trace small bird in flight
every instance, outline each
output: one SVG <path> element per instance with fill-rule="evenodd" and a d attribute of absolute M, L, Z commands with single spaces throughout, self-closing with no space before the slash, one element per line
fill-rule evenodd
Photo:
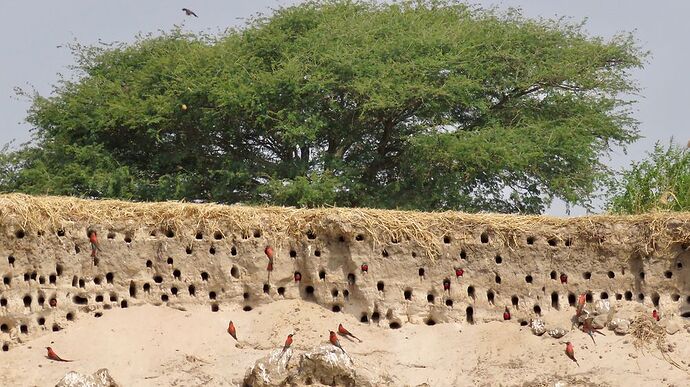
<path fill-rule="evenodd" d="M 187 8 L 182 8 L 182 12 L 183 10 L 187 16 L 191 16 L 198 17 L 193 11 Z"/>

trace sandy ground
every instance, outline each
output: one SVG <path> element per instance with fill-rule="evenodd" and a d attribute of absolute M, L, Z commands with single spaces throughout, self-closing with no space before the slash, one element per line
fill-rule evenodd
<path fill-rule="evenodd" d="M 108 368 L 112 376 L 124 386 L 239 386 L 247 368 L 271 349 L 281 346 L 287 333 L 296 332 L 294 362 L 300 353 L 327 341 L 328 331 L 341 322 L 362 339 L 363 344 L 341 339 L 343 346 L 358 363 L 396 377 L 407 385 L 415 386 L 426 383 L 430 386 L 493 386 L 552 385 L 556 380 L 568 385 L 605 386 L 687 386 L 690 375 L 686 359 L 690 359 L 689 334 L 684 329 L 667 339 L 676 348 L 670 355 L 684 370 L 678 369 L 662 359 L 659 350 L 643 352 L 634 349 L 632 336 L 616 336 L 608 330 L 605 337 L 598 336 L 596 345 L 583 332 L 573 331 L 561 339 L 537 337 L 516 322 L 495 322 L 473 325 L 449 323 L 432 326 L 407 324 L 394 331 L 386 325 L 362 324 L 353 316 L 332 312 L 312 303 L 294 300 L 277 302 L 248 312 L 226 308 L 214 313 L 205 306 L 187 306 L 188 310 L 182 311 L 168 307 L 145 306 L 107 311 L 99 318 L 84 314 L 63 331 L 50 333 L 0 354 L 0 386 L 52 386 L 71 370 L 90 374 L 100 368 Z M 45 358 L 45 347 L 51 345 L 61 357 L 75 360 L 70 363 L 53 362 Z M 563 352 L 566 340 L 574 343 L 579 366 L 568 359 Z M 236 343 L 225 331 L 229 320 L 235 320 L 240 342 Z M 561 317 L 566 320 L 572 311 L 563 311 Z"/>

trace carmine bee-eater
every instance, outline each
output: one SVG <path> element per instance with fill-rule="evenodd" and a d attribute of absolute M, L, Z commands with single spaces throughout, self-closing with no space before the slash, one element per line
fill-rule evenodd
<path fill-rule="evenodd" d="M 653 309 L 652 316 L 656 321 L 660 321 L 660 315 L 656 309 L 654 311 Z"/>
<path fill-rule="evenodd" d="M 334 331 L 330 331 L 329 334 L 329 340 L 331 344 L 337 347 L 352 361 L 351 357 L 345 351 L 342 347 L 336 334 Z"/>
<path fill-rule="evenodd" d="M 101 251 L 98 241 L 97 236 L 97 232 L 94 230 L 89 230 L 88 233 L 89 240 L 91 247 L 91 257 L 96 257 L 97 253 L 97 251 Z"/>
<path fill-rule="evenodd" d="M 568 357 L 575 362 L 578 366 L 579 368 L 579 364 L 575 357 L 574 352 L 574 348 L 572 343 L 571 342 L 567 342 L 565 352 Z"/>
<path fill-rule="evenodd" d="M 582 293 L 578 298 L 576 312 L 576 316 L 580 316 L 581 315 L 585 305 L 586 301 L 586 293 Z"/>
<path fill-rule="evenodd" d="M 293 339 L 294 333 L 288 335 L 284 344 L 283 350 L 282 350 L 280 355 L 282 358 L 282 356 L 287 350 L 291 345 L 293 343 Z"/>
<path fill-rule="evenodd" d="M 51 347 L 46 347 L 47 351 L 47 358 L 56 361 L 66 362 L 70 362 L 73 360 L 68 360 L 60 358 L 53 350 Z"/>
<path fill-rule="evenodd" d="M 236 329 L 234 325 L 233 321 L 230 321 L 228 326 L 227 331 L 236 341 L 238 340 L 236 334 Z"/>
<path fill-rule="evenodd" d="M 511 315 L 509 310 L 507 306 L 506 305 L 503 314 L 503 319 L 506 320 L 506 321 L 511 319 Z"/>
<path fill-rule="evenodd" d="M 464 270 L 461 268 L 456 268 L 455 271 L 456 278 L 462 277 L 464 273 Z"/>
<path fill-rule="evenodd" d="M 269 272 L 273 271 L 273 250 L 271 246 L 267 246 L 264 251 L 269 261 L 269 262 L 267 266 L 267 271 L 269 271 Z"/>
<path fill-rule="evenodd" d="M 443 282 L 443 287 L 444 291 L 449 291 L 450 289 L 451 281 L 448 279 L 444 279 Z"/>
<path fill-rule="evenodd" d="M 361 269 L 362 273 L 368 273 L 368 265 L 367 263 L 363 263 L 361 266 Z"/>
<path fill-rule="evenodd" d="M 359 341 L 360 342 L 362 342 L 362 340 L 355 336 L 351 333 L 345 328 L 344 328 L 342 324 L 339 324 L 338 329 L 338 333 L 342 335 L 347 337 L 348 336 L 353 338 Z"/>
<path fill-rule="evenodd" d="M 294 281 L 296 282 L 300 282 L 302 277 L 300 272 L 295 272 L 294 275 Z"/>
<path fill-rule="evenodd" d="M 585 320 L 582 327 L 582 331 L 588 334 L 592 339 L 594 344 L 596 344 L 593 334 L 593 333 L 597 333 L 603 335 L 601 336 L 605 336 L 606 335 L 602 332 L 598 330 L 593 327 L 593 321 L 594 319 L 595 318 L 591 317 L 586 319 Z"/>
<path fill-rule="evenodd" d="M 561 284 L 567 284 L 568 278 L 566 274 L 561 272 L 560 279 Z"/>

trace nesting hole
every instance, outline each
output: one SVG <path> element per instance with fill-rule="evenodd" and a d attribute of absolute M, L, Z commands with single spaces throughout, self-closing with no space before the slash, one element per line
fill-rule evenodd
<path fill-rule="evenodd" d="M 551 280 L 555 280 L 557 279 L 557 275 L 556 271 L 551 271 L 550 274 L 550 278 Z"/>
<path fill-rule="evenodd" d="M 192 284 L 188 286 L 188 292 L 190 296 L 196 296 L 196 292 L 195 285 Z"/>
<path fill-rule="evenodd" d="M 74 319 L 74 315 L 71 311 L 70 313 L 67 313 L 66 318 L 69 321 L 73 321 Z"/>
<path fill-rule="evenodd" d="M 114 273 L 110 272 L 106 274 L 106 282 L 109 284 L 113 284 L 114 278 Z"/>
<path fill-rule="evenodd" d="M 372 322 L 377 323 L 378 323 L 380 319 L 380 315 L 378 311 L 374 311 L 372 314 L 371 318 Z"/>
<path fill-rule="evenodd" d="M 609 271 L 607 274 L 608 278 L 612 279 L 615 278 L 615 273 L 613 271 Z"/>
<path fill-rule="evenodd" d="M 533 245 L 535 242 L 535 237 L 531 236 L 528 236 L 526 239 L 527 244 L 529 245 Z"/>
<path fill-rule="evenodd" d="M 600 299 L 605 300 L 609 299 L 609 294 L 606 292 L 601 292 L 600 297 Z"/>
<path fill-rule="evenodd" d="M 252 306 L 246 305 L 243 307 L 243 311 L 248 312 L 252 310 L 254 308 L 250 307 Z"/>
<path fill-rule="evenodd" d="M 467 293 L 470 298 L 474 299 L 475 297 L 475 288 L 473 286 L 469 286 L 467 289 Z"/>
<path fill-rule="evenodd" d="M 103 313 L 101 312 L 96 312 L 94 315 L 95 318 L 99 318 L 102 317 Z"/>
<path fill-rule="evenodd" d="M 230 273 L 233 278 L 239 278 L 239 269 L 235 266 L 233 264 L 233 268 L 232 266 Z"/>
<path fill-rule="evenodd" d="M 171 294 L 173 295 L 177 295 L 178 291 L 178 288 L 173 286 L 172 288 L 171 286 Z"/>
<path fill-rule="evenodd" d="M 533 311 L 535 311 L 533 312 L 539 316 L 541 315 L 541 307 L 538 305 L 534 305 Z"/>
<path fill-rule="evenodd" d="M 285 288 L 283 287 L 279 287 L 278 286 L 277 291 L 280 296 L 284 296 L 285 292 Z"/>
<path fill-rule="evenodd" d="M 474 314 L 473 308 L 472 306 L 468 306 L 466 309 L 466 321 L 471 324 L 474 324 L 474 318 L 473 314 Z"/>
<path fill-rule="evenodd" d="M 169 238 L 173 238 L 175 235 L 174 231 L 171 229 L 167 229 L 165 235 Z"/>
<path fill-rule="evenodd" d="M 191 246 L 187 246 L 185 250 L 186 254 L 191 255 L 193 251 L 193 250 Z"/>
<path fill-rule="evenodd" d="M 483 244 L 489 243 L 489 236 L 487 232 L 483 232 L 480 237 L 480 238 L 481 243 L 485 243 Z"/>
<path fill-rule="evenodd" d="M 572 238 L 566 238 L 564 243 L 566 247 L 571 247 L 572 245 Z"/>
<path fill-rule="evenodd" d="M 348 282 L 350 285 L 354 285 L 356 282 L 356 277 L 353 273 L 349 273 L 347 277 L 348 281 Z"/>
<path fill-rule="evenodd" d="M 202 281 L 208 281 L 209 277 L 209 274 L 207 272 L 203 272 L 202 271 L 201 276 Z"/>
<path fill-rule="evenodd" d="M 389 254 L 387 250 L 385 249 L 383 250 L 382 251 L 382 257 L 384 257 L 384 258 L 389 256 Z"/>
<path fill-rule="evenodd" d="M 593 297 L 591 292 L 587 292 L 586 295 L 586 302 L 588 303 L 592 303 L 593 301 Z"/>
<path fill-rule="evenodd" d="M 335 288 L 331 290 L 332 297 L 338 297 L 339 293 L 338 289 Z"/>
<path fill-rule="evenodd" d="M 150 293 L 151 285 L 149 283 L 145 283 L 143 286 L 143 290 L 147 293 Z"/>
<path fill-rule="evenodd" d="M 531 275 L 527 275 L 525 278 L 526 283 L 532 283 L 533 281 L 533 279 Z"/>
<path fill-rule="evenodd" d="M 430 292 L 427 296 L 427 301 L 430 303 L 434 303 L 435 299 L 435 296 L 431 293 Z"/>
<path fill-rule="evenodd" d="M 3 277 L 3 284 L 9 286 L 11 283 L 11 277 L 7 275 Z"/>
<path fill-rule="evenodd" d="M 362 313 L 360 317 L 360 322 L 363 323 L 368 323 L 369 319 L 368 320 L 368 315 L 366 313 Z"/>
<path fill-rule="evenodd" d="M 237 254 L 237 250 L 235 246 L 234 245 L 231 249 L 231 254 L 232 256 L 236 256 Z"/>
<path fill-rule="evenodd" d="M 151 260 L 147 260 L 146 263 L 146 267 L 148 268 L 152 268 L 153 264 Z"/>
<path fill-rule="evenodd" d="M 209 249 L 209 254 L 214 255 L 215 255 L 216 251 L 215 247 L 211 246 Z"/>
<path fill-rule="evenodd" d="M 560 309 L 559 302 L 559 296 L 557 292 L 552 292 L 551 297 L 551 304 L 552 308 L 557 309 L 557 310 Z"/>
<path fill-rule="evenodd" d="M 88 298 L 77 295 L 74 295 L 72 299 L 73 303 L 79 305 L 87 305 L 88 303 Z"/>
<path fill-rule="evenodd" d="M 642 302 L 643 300 L 644 302 L 645 295 L 643 293 L 639 293 L 638 296 L 638 301 Z"/>
<path fill-rule="evenodd" d="M 78 283 L 80 288 L 85 288 L 85 280 L 83 279 L 79 279 Z"/>
<path fill-rule="evenodd" d="M 153 277 L 154 282 L 158 284 L 162 283 L 163 281 L 163 280 L 162 276 L 158 275 L 157 275 Z"/>
<path fill-rule="evenodd" d="M 8 303 L 7 299 L 5 297 L 1 297 L 0 300 L 0 307 L 7 307 Z"/>
<path fill-rule="evenodd" d="M 377 284 L 377 290 L 383 292 L 385 286 L 383 281 L 378 281 Z"/>
<path fill-rule="evenodd" d="M 268 283 L 264 283 L 263 286 L 262 290 L 264 294 L 269 294 L 270 290 L 270 285 Z"/>
<path fill-rule="evenodd" d="M 453 307 L 453 300 L 451 299 L 446 299 L 445 301 L 445 305 L 449 307 Z"/>
<path fill-rule="evenodd" d="M 337 313 L 340 312 L 341 312 L 341 306 L 336 304 L 335 303 L 332 307 L 332 311 Z"/>
<path fill-rule="evenodd" d="M 495 295 L 493 291 L 489 290 L 488 292 L 487 290 L 487 300 L 489 303 L 490 304 L 494 304 L 494 301 Z"/>
<path fill-rule="evenodd" d="M 24 238 L 25 234 L 24 230 L 20 230 L 22 229 L 15 231 L 15 236 L 17 239 L 21 239 Z"/>
<path fill-rule="evenodd" d="M 623 295 L 619 293 L 616 293 L 615 298 L 617 300 L 621 300 L 623 299 Z"/>
<path fill-rule="evenodd" d="M 349 292 L 346 288 L 344 291 L 343 289 L 343 295 L 345 299 L 346 297 L 346 300 L 349 296 Z"/>
<path fill-rule="evenodd" d="M 672 301 L 676 302 L 679 301 L 680 297 L 680 295 L 678 294 L 672 294 L 671 297 Z"/>
<path fill-rule="evenodd" d="M 624 296 L 625 300 L 630 301 L 631 301 L 633 296 L 632 297 L 632 293 L 631 291 L 627 291 L 624 294 Z"/>
<path fill-rule="evenodd" d="M 671 271 L 665 271 L 664 274 L 665 278 L 670 279 L 672 278 L 673 274 Z"/>
<path fill-rule="evenodd" d="M 168 265 L 173 265 L 174 261 L 172 257 L 168 257 L 166 261 Z"/>
<path fill-rule="evenodd" d="M 195 238 L 198 240 L 202 240 L 203 238 L 203 234 L 202 232 L 198 232 L 195 234 Z"/>
<path fill-rule="evenodd" d="M 502 257 L 500 255 L 496 255 L 495 258 L 496 265 L 497 264 L 501 264 L 502 262 Z"/>
<path fill-rule="evenodd" d="M 221 231 L 216 231 L 214 234 L 214 239 L 219 240 L 223 239 L 223 233 L 219 232 Z"/>
<path fill-rule="evenodd" d="M 320 270 L 318 274 L 319 279 L 324 280 L 325 280 L 326 274 L 327 273 L 323 270 Z"/>
<path fill-rule="evenodd" d="M 9 333 L 9 327 L 8 325 L 3 323 L 3 324 L 0 325 L 0 332 L 7 333 Z"/>
<path fill-rule="evenodd" d="M 181 278 L 181 271 L 179 269 L 175 269 L 173 272 L 173 277 L 178 280 L 182 279 Z"/>
<path fill-rule="evenodd" d="M 23 302 L 25 307 L 30 307 L 30 306 L 32 302 L 32 297 L 29 295 L 25 295 L 23 298 Z"/>
<path fill-rule="evenodd" d="M 412 291 L 411 289 L 408 289 L 404 290 L 404 299 L 407 300 L 411 300 L 412 295 Z"/>
<path fill-rule="evenodd" d="M 61 276 L 63 273 L 63 266 L 60 264 L 56 264 L 56 272 L 57 276 Z"/>
<path fill-rule="evenodd" d="M 128 303 L 127 300 L 122 300 L 121 303 L 121 308 L 126 308 L 128 307 Z"/>
<path fill-rule="evenodd" d="M 243 295 L 243 299 L 248 300 L 250 298 L 250 294 L 248 292 L 244 292 Z"/>
<path fill-rule="evenodd" d="M 511 304 L 515 307 L 517 307 L 519 303 L 519 297 L 515 295 L 514 294 L 511 298 Z"/>
<path fill-rule="evenodd" d="M 104 299 L 103 295 L 98 295 L 95 297 L 95 301 L 101 303 L 105 300 Z"/>
<path fill-rule="evenodd" d="M 432 326 L 436 324 L 435 320 L 432 318 L 429 318 L 425 319 L 424 323 L 429 326 Z"/>
<path fill-rule="evenodd" d="M 568 296 L 568 300 L 569 306 L 573 307 L 576 306 L 576 298 L 575 294 L 571 293 L 569 293 Z"/>
<path fill-rule="evenodd" d="M 307 295 L 310 296 L 314 294 L 314 287 L 310 285 L 308 286 L 307 286 L 305 290 Z"/>
<path fill-rule="evenodd" d="M 308 230 L 306 233 L 307 238 L 311 240 L 317 239 L 316 238 L 316 234 L 312 231 L 314 230 Z"/>
<path fill-rule="evenodd" d="M 425 275 L 425 269 L 423 268 L 419 268 L 418 273 L 419 276 L 422 277 Z"/>
<path fill-rule="evenodd" d="M 461 250 L 459 255 L 461 259 L 466 260 L 467 258 L 467 254 L 465 250 L 463 249 Z"/>
<path fill-rule="evenodd" d="M 584 272 L 583 274 L 583 278 L 586 280 L 590 280 L 591 278 L 591 273 L 589 272 Z"/>
<path fill-rule="evenodd" d="M 23 324 L 21 325 L 20 326 L 20 333 L 24 334 L 28 334 L 28 326 Z M 69 318 L 68 319 L 69 321 Z"/>
<path fill-rule="evenodd" d="M 443 238 L 443 242 L 446 244 L 450 244 L 451 242 L 451 237 L 447 235 L 446 234 Z"/>
<path fill-rule="evenodd" d="M 645 279 L 645 272 L 640 272 L 639 275 L 640 279 L 643 280 Z"/>
<path fill-rule="evenodd" d="M 108 232 L 107 235 L 107 239 L 115 239 L 116 235 L 114 232 Z"/>
<path fill-rule="evenodd" d="M 40 327 L 41 326 L 45 325 L 45 318 L 43 317 L 38 317 L 37 319 L 37 323 Z"/>
<path fill-rule="evenodd" d="M 219 305 L 215 303 L 214 302 L 211 306 L 211 311 L 214 312 L 218 312 L 219 310 Z"/>
<path fill-rule="evenodd" d="M 14 267 L 15 259 L 15 257 L 10 255 L 8 258 L 8 264 L 12 267 Z"/>
<path fill-rule="evenodd" d="M 214 300 L 216 299 L 217 295 L 215 291 L 211 291 L 210 293 L 209 291 L 209 299 Z"/>
<path fill-rule="evenodd" d="M 393 321 L 389 323 L 389 328 L 394 329 L 399 329 L 401 328 L 401 324 L 400 323 L 396 321 Z"/>
<path fill-rule="evenodd" d="M 364 241 L 365 238 L 364 237 L 362 234 L 358 234 L 357 236 L 356 234 L 355 240 L 358 241 Z"/>
<path fill-rule="evenodd" d="M 548 242 L 549 246 L 553 247 L 557 246 L 558 243 L 557 239 L 553 238 L 549 239 Z"/>
<path fill-rule="evenodd" d="M 170 297 L 166 294 L 162 294 L 161 297 L 161 301 L 166 302 L 168 302 L 169 298 Z"/>
<path fill-rule="evenodd" d="M 296 258 L 297 256 L 297 254 L 295 250 L 290 250 L 290 253 L 289 254 L 291 258 Z"/>
<path fill-rule="evenodd" d="M 129 244 L 130 242 L 131 244 L 132 240 L 131 236 L 127 235 L 126 237 L 125 235 L 124 241 Z"/>

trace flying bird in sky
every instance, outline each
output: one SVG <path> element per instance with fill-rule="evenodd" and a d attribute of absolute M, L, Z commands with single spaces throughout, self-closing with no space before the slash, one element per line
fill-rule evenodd
<path fill-rule="evenodd" d="M 193 11 L 187 8 L 182 8 L 182 12 L 183 10 L 187 16 L 191 16 L 198 17 Z"/>

